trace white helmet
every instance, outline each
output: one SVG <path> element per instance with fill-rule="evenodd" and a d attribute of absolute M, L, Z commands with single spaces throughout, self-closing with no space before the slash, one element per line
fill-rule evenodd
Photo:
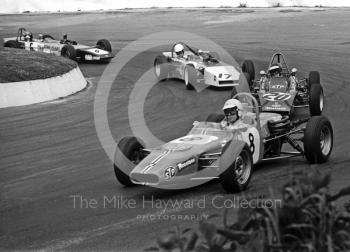
<path fill-rule="evenodd" d="M 184 51 L 184 46 L 181 44 L 176 44 L 174 47 L 175 54 L 176 53 L 180 53 L 178 52 Z"/>
<path fill-rule="evenodd" d="M 227 119 L 227 122 L 233 123 L 239 119 L 242 115 L 242 111 L 243 107 L 240 101 L 236 99 L 230 99 L 226 101 L 223 107 L 223 111 Z"/>
<path fill-rule="evenodd" d="M 222 109 L 224 110 L 230 108 L 234 108 L 235 106 L 237 110 L 240 111 L 244 108 L 243 107 L 240 101 L 236 99 L 230 99 L 226 101 Z"/>

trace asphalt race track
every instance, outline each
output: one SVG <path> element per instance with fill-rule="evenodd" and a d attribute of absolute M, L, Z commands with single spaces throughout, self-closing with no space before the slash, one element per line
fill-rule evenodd
<path fill-rule="evenodd" d="M 155 243 L 156 237 L 165 233 L 176 225 L 196 227 L 195 213 L 207 215 L 224 212 L 221 208 L 223 199 L 231 199 L 235 196 L 226 194 L 218 183 L 211 183 L 190 190 L 178 191 L 164 191 L 153 188 L 141 187 L 125 188 L 116 181 L 111 162 L 102 148 L 96 133 L 93 110 L 94 98 L 97 84 L 106 64 L 79 64 L 82 72 L 91 83 L 86 90 L 68 98 L 41 104 L 0 110 L 0 250 L 95 250 L 138 251 Z M 350 68 L 350 9 L 332 9 L 312 8 L 287 10 L 278 9 L 198 10 L 159 10 L 110 13 L 0 16 L 0 39 L 15 35 L 18 28 L 23 26 L 35 33 L 47 33 L 57 37 L 67 32 L 71 38 L 85 44 L 94 44 L 99 38 L 109 38 L 116 53 L 130 42 L 154 32 L 174 30 L 191 32 L 208 38 L 220 45 L 240 62 L 245 58 L 254 60 L 257 71 L 266 67 L 274 48 L 285 52 L 288 65 L 297 67 L 300 74 L 306 76 L 310 70 L 319 70 L 326 97 L 326 107 L 324 113 L 332 122 L 335 134 L 335 143 L 330 162 L 311 168 L 304 159 L 298 158 L 261 164 L 256 169 L 246 195 L 255 196 L 269 193 L 269 187 L 279 189 L 294 170 L 318 168 L 321 172 L 332 172 L 333 178 L 330 190 L 335 191 L 350 183 L 349 159 L 350 153 L 350 110 L 349 106 L 350 92 L 349 74 Z M 210 112 L 219 112 L 230 91 L 210 88 L 201 92 L 187 91 L 181 81 L 172 80 L 155 85 L 148 94 L 144 109 L 147 125 L 153 134 L 164 141 L 185 135 L 195 120 L 203 120 Z M 115 141 L 131 133 L 127 109 L 129 97 L 136 82 L 144 72 L 152 68 L 154 58 L 160 49 L 155 47 L 133 58 L 122 70 L 114 82 L 108 98 L 108 121 Z M 183 200 L 204 201 L 204 208 L 161 208 L 151 204 L 155 200 Z M 161 213 L 165 216 L 175 215 L 175 220 L 151 218 Z M 136 201 L 136 208 L 122 203 L 123 199 Z M 116 201 L 104 201 L 114 197 Z M 91 205 L 85 205 L 88 199 Z"/>

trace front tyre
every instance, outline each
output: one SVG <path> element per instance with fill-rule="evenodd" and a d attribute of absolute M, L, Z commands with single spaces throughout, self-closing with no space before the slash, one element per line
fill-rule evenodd
<path fill-rule="evenodd" d="M 124 137 L 119 141 L 118 146 L 119 149 L 129 161 L 136 165 L 141 161 L 144 157 L 142 150 L 144 147 L 139 141 L 136 137 Z M 130 179 L 129 175 L 131 171 L 130 170 L 128 175 L 120 167 L 117 166 L 118 161 L 117 163 L 115 159 L 114 164 L 114 169 L 115 175 L 117 179 L 122 185 L 127 186 L 133 186 L 134 184 Z M 116 151 L 115 157 L 116 160 L 117 153 L 118 148 Z"/>
<path fill-rule="evenodd" d="M 314 164 L 323 163 L 327 161 L 332 151 L 333 145 L 333 130 L 330 121 L 326 117 L 322 116 L 315 116 L 311 117 L 306 126 L 304 137 L 304 150 L 306 158 L 310 164 Z"/>
<path fill-rule="evenodd" d="M 72 60 L 76 61 L 76 52 L 75 48 L 71 45 L 70 44 L 66 44 L 66 46 L 65 44 L 61 51 L 61 56 L 66 57 L 64 58 L 68 58 Z"/>
<path fill-rule="evenodd" d="M 245 146 L 235 160 L 231 166 L 224 172 L 220 176 L 220 180 L 223 187 L 227 192 L 232 193 L 241 192 L 245 190 L 249 183 L 252 175 L 252 170 L 253 164 L 251 152 L 247 146 Z"/>
<path fill-rule="evenodd" d="M 250 88 L 251 88 L 253 84 L 253 81 L 255 77 L 255 69 L 254 64 L 252 60 L 245 60 L 242 65 L 242 72 L 244 73 L 248 73 L 249 75 L 249 79 L 247 79 Z"/>
<path fill-rule="evenodd" d="M 324 104 L 324 97 L 323 90 L 322 86 L 318 83 L 313 83 L 315 84 L 311 85 L 309 96 L 309 105 L 310 115 L 312 116 L 316 116 L 321 115 L 323 110 Z"/>
<path fill-rule="evenodd" d="M 97 48 L 110 52 L 112 52 L 112 48 L 110 42 L 106 39 L 101 39 L 97 41 L 96 46 Z"/>
<path fill-rule="evenodd" d="M 194 89 L 191 83 L 193 83 L 194 77 L 194 68 L 191 66 L 185 66 L 184 73 L 184 79 L 185 85 L 187 90 L 191 90 Z"/>
<path fill-rule="evenodd" d="M 166 61 L 165 57 L 161 56 L 157 56 L 154 62 L 154 73 L 157 78 L 158 81 L 162 81 L 166 79 L 167 79 L 168 75 L 168 65 Z"/>
<path fill-rule="evenodd" d="M 321 83 L 320 80 L 320 73 L 317 71 L 311 71 L 309 72 L 308 83 L 308 88 L 311 89 L 311 86 L 316 83 Z"/>

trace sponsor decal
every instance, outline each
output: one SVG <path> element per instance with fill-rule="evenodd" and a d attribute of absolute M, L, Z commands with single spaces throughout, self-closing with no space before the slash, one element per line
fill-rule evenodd
<path fill-rule="evenodd" d="M 165 171 L 164 176 L 166 180 L 168 180 L 175 176 L 176 174 L 176 169 L 173 167 L 168 167 Z"/>
<path fill-rule="evenodd" d="M 287 108 L 283 107 L 266 107 L 263 109 L 270 110 L 279 110 L 283 111 L 288 110 Z"/>
<path fill-rule="evenodd" d="M 276 85 L 271 85 L 271 88 L 274 89 L 281 89 L 285 87 L 286 86 L 278 84 Z"/>
<path fill-rule="evenodd" d="M 189 166 L 193 165 L 196 161 L 197 160 L 193 157 L 194 158 L 188 159 L 188 160 L 177 164 L 178 170 L 180 171 L 188 167 Z"/>
<path fill-rule="evenodd" d="M 85 55 L 85 60 L 92 60 L 93 56 L 92 58 L 92 55 Z"/>
<path fill-rule="evenodd" d="M 265 100 L 272 101 L 283 101 L 287 100 L 291 98 L 291 95 L 289 93 L 285 93 L 276 92 L 272 93 L 268 93 L 263 95 L 263 97 Z"/>

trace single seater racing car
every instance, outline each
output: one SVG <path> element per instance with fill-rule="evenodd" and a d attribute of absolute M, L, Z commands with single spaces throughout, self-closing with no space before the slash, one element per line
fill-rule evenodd
<path fill-rule="evenodd" d="M 154 59 L 154 73 L 159 81 L 170 78 L 175 78 L 184 80 L 186 89 L 193 89 L 193 86 L 197 84 L 202 84 L 219 87 L 226 87 L 237 86 L 239 81 L 240 70 L 219 60 L 218 54 L 214 52 L 204 51 L 195 49 L 181 42 L 178 42 L 173 45 L 170 51 L 163 52 Z"/>
<path fill-rule="evenodd" d="M 95 46 L 90 46 L 79 44 L 75 41 L 68 39 L 66 33 L 61 40 L 55 40 L 51 35 L 47 35 L 39 34 L 38 38 L 33 38 L 33 35 L 24 28 L 20 28 L 18 31 L 17 37 L 7 38 L 4 39 L 4 47 L 7 47 L 23 49 L 31 51 L 43 52 L 65 57 L 77 61 L 100 61 L 107 62 L 111 60 L 114 56 L 112 52 L 111 44 L 108 40 L 104 39 L 98 40 Z"/>
<path fill-rule="evenodd" d="M 256 96 L 263 112 L 275 112 L 292 115 L 295 107 L 309 107 L 309 111 L 312 116 L 321 115 L 324 105 L 324 96 L 323 89 L 320 83 L 320 74 L 316 71 L 311 71 L 308 78 L 297 78 L 297 69 L 293 67 L 290 71 L 282 53 L 278 52 L 272 56 L 266 72 L 264 70 L 260 71 L 260 80 L 253 80 L 249 82 L 252 94 Z M 253 62 L 249 61 L 249 68 L 254 68 Z M 235 90 L 232 90 L 232 95 L 235 95 Z M 251 78 L 245 73 L 248 77 L 246 78 Z"/>
<path fill-rule="evenodd" d="M 289 117 L 276 113 L 264 112 L 260 113 L 258 103 L 250 93 L 238 93 L 235 97 L 241 97 L 240 100 L 244 100 L 244 107 L 241 119 L 230 126 L 224 114 L 210 114 L 206 121 L 200 122 L 195 121 L 192 128 L 187 135 L 176 139 L 155 148 L 146 149 L 142 141 L 135 137 L 124 137 L 119 141 L 114 160 L 114 169 L 117 180 L 122 184 L 126 186 L 137 184 L 152 186 L 167 189 L 182 189 L 195 186 L 213 179 L 219 179 L 224 189 L 230 192 L 238 192 L 243 190 L 247 187 L 252 175 L 253 164 L 263 161 L 301 156 L 305 156 L 309 163 L 322 163 L 327 161 L 331 153 L 333 145 L 333 132 L 331 124 L 325 116 L 315 116 L 305 119 L 291 121 Z"/>

